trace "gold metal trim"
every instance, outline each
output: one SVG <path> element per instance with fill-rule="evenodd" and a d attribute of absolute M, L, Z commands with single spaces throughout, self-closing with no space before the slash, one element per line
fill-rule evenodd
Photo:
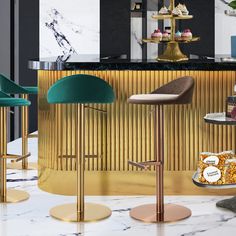
<path fill-rule="evenodd" d="M 7 109 L 9 108 L 4 107 L 0 107 L 0 202 L 5 203 L 14 203 L 26 200 L 29 198 L 29 194 L 27 192 L 18 190 L 7 190 L 6 174 L 7 148 Z"/>
<path fill-rule="evenodd" d="M 16 156 L 18 155 L 9 155 L 8 154 L 9 158 L 14 158 L 14 160 L 10 161 L 13 163 L 8 163 L 7 166 L 8 169 L 16 169 L 29 170 L 33 170 L 37 169 L 37 165 L 36 163 L 28 162 L 28 157 L 32 156 L 30 152 L 28 152 L 28 138 L 35 138 L 39 136 L 36 134 L 29 134 L 29 110 L 28 106 L 22 106 L 21 109 L 21 122 L 22 150 L 22 155 Z M 29 99 L 29 95 L 27 94 L 23 94 L 22 93 L 21 98 L 28 100 Z M 18 161 L 22 161 L 21 163 L 17 163 L 15 162 L 20 162 Z"/>
<path fill-rule="evenodd" d="M 1 141 L 0 152 L 0 182 L 0 202 L 6 202 L 7 200 L 7 196 L 6 177 L 6 158 L 4 158 L 7 152 L 7 108 L 5 107 L 0 107 L 0 130 L 1 136 L 0 143 Z"/>
<path fill-rule="evenodd" d="M 22 136 L 22 156 L 25 156 L 28 152 L 28 118 L 28 110 L 29 110 L 28 106 L 22 106 L 21 109 L 21 114 L 22 124 L 21 128 Z M 22 169 L 27 169 L 28 167 L 28 159 L 27 157 L 22 159 Z M 24 99 L 28 100 L 29 98 L 28 94 L 23 94 L 20 96 Z"/>

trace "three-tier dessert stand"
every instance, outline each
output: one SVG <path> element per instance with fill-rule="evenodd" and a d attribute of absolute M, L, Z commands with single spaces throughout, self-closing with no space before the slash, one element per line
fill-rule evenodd
<path fill-rule="evenodd" d="M 172 14 L 172 12 L 175 7 L 175 0 L 171 0 L 170 3 L 170 10 L 171 14 L 167 15 L 153 15 L 152 18 L 156 20 L 170 20 L 171 22 L 171 33 L 170 40 L 168 41 L 152 39 L 152 38 L 143 39 L 144 44 L 145 43 L 163 43 L 167 45 L 165 50 L 163 54 L 157 57 L 158 62 L 159 61 L 167 61 L 172 62 L 185 61 L 189 59 L 188 56 L 182 53 L 179 46 L 180 43 L 189 43 L 197 41 L 201 40 L 200 39 L 199 37 L 194 37 L 191 39 L 187 40 L 179 39 L 180 40 L 175 39 L 176 24 L 176 20 L 186 20 L 191 19 L 194 17 L 191 15 L 184 15 L 176 16 Z"/>

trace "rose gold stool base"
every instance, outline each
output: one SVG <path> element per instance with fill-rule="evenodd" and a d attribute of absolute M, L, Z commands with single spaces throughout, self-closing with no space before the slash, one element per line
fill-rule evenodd
<path fill-rule="evenodd" d="M 19 190 L 9 189 L 11 190 L 7 190 L 7 197 L 6 202 L 3 203 L 14 203 L 15 203 L 27 200 L 30 196 L 27 192 Z M 0 202 L 2 203 L 4 202 Z"/>
<path fill-rule="evenodd" d="M 191 216 L 191 210 L 185 207 L 179 205 L 171 204 L 165 204 L 164 207 L 164 215 L 162 219 L 157 217 L 156 210 L 156 204 L 145 204 L 147 205 L 143 205 L 133 208 L 130 212 L 130 216 L 135 219 L 138 220 L 150 223 L 153 222 L 172 222 L 182 220 L 187 218 Z"/>
<path fill-rule="evenodd" d="M 84 218 L 83 222 L 96 221 L 104 219 L 110 216 L 111 215 L 111 211 L 108 207 L 98 204 L 89 203 L 85 203 Z M 72 222 L 78 222 L 77 218 L 76 205 L 77 204 L 65 204 L 63 205 L 57 206 L 51 209 L 50 211 L 50 215 L 55 218 L 63 221 Z"/>
<path fill-rule="evenodd" d="M 38 169 L 38 165 L 37 163 L 33 163 L 33 162 L 28 163 L 28 165 L 27 169 L 23 169 L 22 166 L 22 162 L 17 162 L 13 163 L 8 163 L 7 165 L 7 169 L 11 169 L 22 170 L 36 170 Z"/>

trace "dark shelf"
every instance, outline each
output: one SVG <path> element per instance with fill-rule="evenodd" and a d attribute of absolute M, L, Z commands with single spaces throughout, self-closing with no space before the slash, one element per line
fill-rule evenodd
<path fill-rule="evenodd" d="M 130 12 L 136 12 L 145 13 L 147 11 L 143 9 L 139 10 L 130 10 Z"/>

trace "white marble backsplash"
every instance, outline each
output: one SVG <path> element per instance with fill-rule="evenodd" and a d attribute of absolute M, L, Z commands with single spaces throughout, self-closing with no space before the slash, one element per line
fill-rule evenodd
<path fill-rule="evenodd" d="M 147 36 L 150 37 L 154 30 L 158 28 L 158 21 L 154 20 L 153 20 L 151 16 L 154 15 L 152 14 L 157 12 L 155 11 L 148 11 L 147 14 Z M 156 59 L 158 55 L 158 44 L 148 44 L 147 47 L 147 58 L 150 59 Z"/>
<path fill-rule="evenodd" d="M 131 59 L 142 59 L 142 17 L 132 17 L 131 20 Z M 158 28 L 158 23 L 157 21 L 152 19 L 151 17 L 154 12 L 155 11 L 148 11 L 147 14 L 147 37 L 151 38 L 151 33 L 156 29 Z M 150 59 L 154 59 L 157 57 L 158 49 L 158 45 L 156 44 L 148 44 L 147 47 L 147 58 Z"/>
<path fill-rule="evenodd" d="M 100 1 L 94 0 L 89 0 L 83 1 L 79 0 L 65 0 L 67 1 L 59 0 L 40 0 L 40 58 L 60 55 L 66 55 L 74 53 L 79 54 L 100 54 Z"/>
<path fill-rule="evenodd" d="M 225 15 L 224 11 L 227 10 L 233 10 L 226 4 L 232 1 L 230 0 L 215 0 L 215 54 L 223 54 L 230 55 L 231 53 L 231 37 L 232 35 L 236 35 L 236 17 L 232 16 L 229 16 Z"/>
<path fill-rule="evenodd" d="M 142 18 L 140 17 L 132 17 L 131 20 L 131 55 L 131 59 L 142 59 Z"/>

